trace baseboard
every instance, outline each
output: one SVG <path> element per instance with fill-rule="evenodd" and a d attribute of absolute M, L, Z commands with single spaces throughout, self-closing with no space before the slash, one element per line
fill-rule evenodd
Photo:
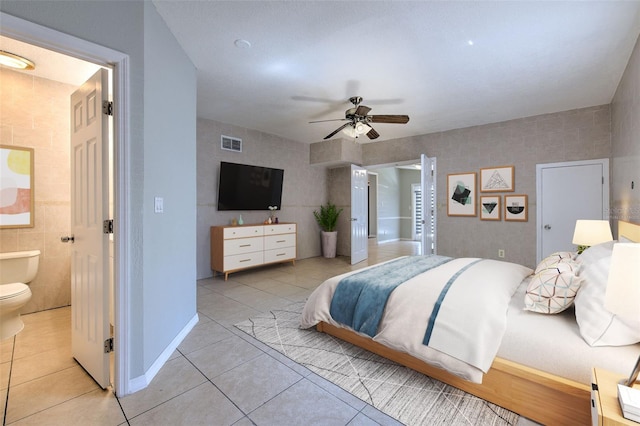
<path fill-rule="evenodd" d="M 158 357 L 148 370 L 142 375 L 132 379 L 129 382 L 129 393 L 134 393 L 147 387 L 174 352 L 182 341 L 183 341 L 199 320 L 197 312 L 192 318 Z"/>

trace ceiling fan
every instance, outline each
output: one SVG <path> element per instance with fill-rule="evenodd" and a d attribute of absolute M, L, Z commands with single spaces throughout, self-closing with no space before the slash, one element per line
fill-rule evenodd
<path fill-rule="evenodd" d="M 409 120 L 409 115 L 367 115 L 371 108 L 364 105 L 360 105 L 363 97 L 355 96 L 348 99 L 355 106 L 345 111 L 345 119 L 339 119 L 312 121 L 310 123 L 326 122 L 331 121 L 348 121 L 324 138 L 325 141 L 344 129 L 347 133 L 356 138 L 365 133 L 369 139 L 375 139 L 380 136 L 378 132 L 371 127 L 370 123 L 379 123 L 406 124 Z"/>

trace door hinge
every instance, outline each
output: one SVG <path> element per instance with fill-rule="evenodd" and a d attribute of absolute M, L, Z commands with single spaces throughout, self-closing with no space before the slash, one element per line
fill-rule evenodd
<path fill-rule="evenodd" d="M 103 114 L 110 116 L 113 116 L 113 102 L 104 100 L 102 106 Z"/>
<path fill-rule="evenodd" d="M 114 348 L 114 342 L 113 338 L 109 338 L 104 341 L 104 353 L 108 353 L 113 352 Z"/>
<path fill-rule="evenodd" d="M 114 228 L 113 219 L 108 219 L 103 221 L 103 233 L 106 234 L 113 234 L 114 232 Z"/>

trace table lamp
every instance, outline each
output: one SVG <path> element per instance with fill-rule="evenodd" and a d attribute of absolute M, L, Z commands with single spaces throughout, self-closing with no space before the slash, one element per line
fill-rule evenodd
<path fill-rule="evenodd" d="M 588 247 L 601 243 L 613 240 L 610 225 L 608 220 L 577 220 L 574 232 L 572 243 L 578 246 L 577 251 L 579 255 Z"/>
<path fill-rule="evenodd" d="M 613 248 L 605 298 L 605 308 L 611 312 L 623 318 L 640 323 L 640 243 L 616 243 Z M 640 356 L 628 379 L 618 384 L 618 396 L 624 417 L 640 423 L 640 389 L 633 388 L 640 372 Z"/>

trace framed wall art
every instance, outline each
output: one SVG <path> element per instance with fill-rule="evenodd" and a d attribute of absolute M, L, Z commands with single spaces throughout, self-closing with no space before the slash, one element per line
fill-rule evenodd
<path fill-rule="evenodd" d="M 447 175 L 447 195 L 448 199 L 447 206 L 447 212 L 448 216 L 476 216 L 476 172 L 471 173 L 451 174 Z"/>
<path fill-rule="evenodd" d="M 501 197 L 498 195 L 493 195 L 489 196 L 480 196 L 480 220 L 488 220 L 501 221 Z"/>
<path fill-rule="evenodd" d="M 499 166 L 501 167 L 480 168 L 480 192 L 505 192 L 514 191 L 514 166 Z"/>
<path fill-rule="evenodd" d="M 526 222 L 528 219 L 528 199 L 527 195 L 524 194 L 520 195 L 504 195 L 504 202 L 505 206 L 504 211 L 505 221 L 519 221 Z"/>
<path fill-rule="evenodd" d="M 8 145 L 0 145 L 0 228 L 11 228 L 34 227 L 34 163 L 33 159 L 34 153 L 33 148 L 26 148 Z"/>

